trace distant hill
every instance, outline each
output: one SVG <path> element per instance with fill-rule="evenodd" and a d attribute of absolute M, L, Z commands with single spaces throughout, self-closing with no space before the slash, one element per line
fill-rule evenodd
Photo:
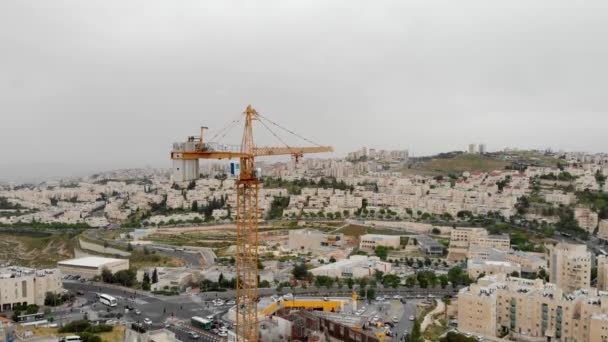
<path fill-rule="evenodd" d="M 489 155 L 467 154 L 460 152 L 452 152 L 450 153 L 444 153 L 436 156 L 430 157 L 417 158 L 406 168 L 398 170 L 405 174 L 440 175 L 456 174 L 460 175 L 463 171 L 478 171 L 487 172 L 495 170 L 502 170 L 511 165 L 510 161 L 504 160 L 494 155 Z"/>

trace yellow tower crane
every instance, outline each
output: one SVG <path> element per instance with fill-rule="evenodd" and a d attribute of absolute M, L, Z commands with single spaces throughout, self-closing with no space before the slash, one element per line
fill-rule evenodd
<path fill-rule="evenodd" d="M 259 181 L 255 174 L 254 162 L 256 157 L 267 156 L 290 155 L 297 161 L 306 153 L 332 152 L 333 148 L 329 146 L 320 146 L 264 117 L 249 104 L 244 113 L 244 130 L 241 145 L 233 146 L 221 145 L 203 140 L 203 134 L 206 127 L 201 127 L 200 137 L 189 137 L 188 141 L 195 147 L 191 149 L 174 149 L 171 153 L 172 160 L 223 159 L 240 158 L 240 174 L 237 183 L 236 238 L 236 268 L 237 318 L 236 333 L 238 341 L 258 342 L 258 312 L 257 308 L 258 296 L 258 196 Z M 254 144 L 253 133 L 253 121 L 258 121 L 286 146 L 284 147 L 259 147 Z M 293 147 L 288 145 L 273 131 L 268 126 L 273 125 L 316 146 L 306 147 Z M 214 136 L 226 134 L 230 128 L 224 128 Z M 241 120 L 235 120 L 229 126 L 235 126 Z"/>

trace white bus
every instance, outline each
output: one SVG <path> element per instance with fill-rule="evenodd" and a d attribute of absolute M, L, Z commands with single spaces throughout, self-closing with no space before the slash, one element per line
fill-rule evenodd
<path fill-rule="evenodd" d="M 107 294 L 100 294 L 99 297 L 101 303 L 108 306 L 113 307 L 117 306 L 117 302 L 116 298 Z"/>

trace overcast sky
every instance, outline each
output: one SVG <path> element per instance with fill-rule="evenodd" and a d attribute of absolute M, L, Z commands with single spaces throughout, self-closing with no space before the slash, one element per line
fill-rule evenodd
<path fill-rule="evenodd" d="M 315 141 L 336 147 L 336 157 L 363 146 L 394 149 L 407 147 L 415 156 L 466 148 L 469 142 L 485 142 L 491 151 L 508 146 L 608 152 L 608 35 L 608 1 L 545 0 L 471 1 L 354 1 L 284 1 L 192 1 L 114 0 L 92 1 L 0 0 L 0 181 L 28 177 L 70 174 L 123 167 L 169 166 L 170 143 L 196 133 L 200 125 L 210 126 L 210 134 L 238 116 L 249 102 L 261 113 Z M 263 127 L 256 128 L 261 143 L 276 142 Z M 238 134 L 232 134 L 227 142 L 239 143 Z M 285 138 L 290 144 L 304 144 L 301 140 Z"/>

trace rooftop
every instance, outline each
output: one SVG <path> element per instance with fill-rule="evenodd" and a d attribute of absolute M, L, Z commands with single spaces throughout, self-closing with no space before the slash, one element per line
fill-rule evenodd
<path fill-rule="evenodd" d="M 42 277 L 48 274 L 52 274 L 58 271 L 55 269 L 35 269 L 26 267 L 14 266 L 9 266 L 5 267 L 0 267 L 0 279 L 15 278 L 23 277 L 28 276 L 34 276 Z"/>
<path fill-rule="evenodd" d="M 99 267 L 111 263 L 124 261 L 128 259 L 103 258 L 105 257 L 88 256 L 90 257 L 84 257 L 80 258 L 70 259 L 58 262 L 58 265 L 70 266 L 93 267 Z"/>

